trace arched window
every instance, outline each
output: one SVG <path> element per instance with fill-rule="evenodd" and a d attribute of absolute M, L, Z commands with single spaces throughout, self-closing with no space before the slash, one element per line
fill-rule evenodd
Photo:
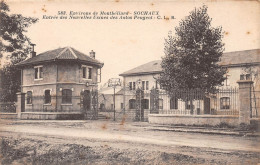
<path fill-rule="evenodd" d="M 63 89 L 62 92 L 62 103 L 72 103 L 72 90 L 68 89 Z"/>
<path fill-rule="evenodd" d="M 51 102 L 51 97 L 50 90 L 45 90 L 44 97 L 45 101 L 43 102 L 46 104 L 50 104 Z"/>
<path fill-rule="evenodd" d="M 32 104 L 32 91 L 27 91 L 27 96 L 26 101 L 27 99 L 27 104 Z"/>
<path fill-rule="evenodd" d="M 230 98 L 228 97 L 224 97 L 220 98 L 220 109 L 230 109 Z"/>
<path fill-rule="evenodd" d="M 105 109 L 105 104 L 101 103 L 100 105 L 100 109 L 101 111 Z"/>
<path fill-rule="evenodd" d="M 130 99 L 129 102 L 129 109 L 135 109 L 136 107 L 136 100 L 134 99 Z"/>

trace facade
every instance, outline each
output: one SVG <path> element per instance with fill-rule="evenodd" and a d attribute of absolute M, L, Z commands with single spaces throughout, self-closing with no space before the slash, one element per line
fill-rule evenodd
<path fill-rule="evenodd" d="M 65 47 L 52 50 L 37 55 L 33 51 L 31 57 L 17 64 L 17 65 L 21 70 L 21 93 L 25 93 L 25 112 L 65 112 L 72 113 L 76 112 L 81 113 L 91 108 L 93 103 L 91 99 L 93 99 L 92 95 L 94 90 L 97 88 L 97 84 L 101 77 L 101 69 L 104 64 L 95 59 L 95 52 L 91 51 L 89 56 L 82 53 L 71 47 Z"/>
<path fill-rule="evenodd" d="M 99 90 L 99 95 L 98 99 L 99 103 L 99 111 L 102 112 L 110 112 L 114 111 L 114 89 L 109 87 L 104 89 Z M 123 90 L 120 88 L 116 88 L 115 91 L 115 109 L 117 113 L 118 113 L 122 112 L 124 107 L 123 102 Z"/>
<path fill-rule="evenodd" d="M 253 88 L 255 91 L 259 91 L 260 53 L 260 49 L 256 49 L 254 50 L 249 50 L 234 52 L 224 53 L 219 64 L 227 69 L 226 79 L 223 83 L 223 85 L 220 89 L 220 94 L 211 97 L 197 96 L 201 98 L 191 102 L 188 100 L 184 101 L 176 98 L 169 98 L 165 91 L 161 89 L 155 78 L 162 72 L 161 64 L 161 60 L 153 61 L 140 66 L 120 74 L 123 78 L 124 84 L 124 99 L 125 111 L 129 118 L 134 119 L 136 118 L 138 111 L 136 111 L 136 89 L 143 89 L 144 95 L 140 101 L 144 112 L 142 112 L 143 118 L 146 120 L 151 112 L 153 107 L 154 102 L 152 99 L 151 89 L 159 89 L 159 101 L 157 106 L 159 109 L 159 113 L 184 114 L 221 114 L 228 113 L 236 115 L 238 107 L 238 85 L 237 81 L 242 80 L 253 80 Z M 259 96 L 258 92 L 255 100 L 259 103 Z M 199 93 L 195 91 L 196 94 Z"/>

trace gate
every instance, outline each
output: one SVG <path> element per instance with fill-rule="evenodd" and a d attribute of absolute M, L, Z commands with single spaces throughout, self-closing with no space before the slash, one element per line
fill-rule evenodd
<path fill-rule="evenodd" d="M 150 113 L 153 114 L 159 114 L 159 90 L 154 88 L 150 91 Z"/>
<path fill-rule="evenodd" d="M 92 90 L 91 92 L 88 90 L 84 90 L 81 94 L 81 101 L 83 112 L 85 116 L 85 119 L 96 120 L 98 116 L 98 91 L 96 90 Z"/>
<path fill-rule="evenodd" d="M 260 91 L 256 91 L 253 87 L 251 90 L 250 99 L 251 101 L 250 106 L 251 114 L 251 118 L 258 118 L 259 116 L 258 110 L 260 109 L 260 101 L 259 103 L 260 99 Z"/>

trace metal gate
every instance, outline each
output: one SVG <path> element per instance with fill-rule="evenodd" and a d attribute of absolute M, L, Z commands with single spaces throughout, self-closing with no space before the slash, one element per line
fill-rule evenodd
<path fill-rule="evenodd" d="M 260 99 L 260 91 L 256 91 L 253 87 L 251 90 L 250 99 L 251 101 L 250 106 L 251 114 L 251 118 L 258 118 L 259 116 L 258 110 L 260 109 L 260 101 L 259 103 Z"/>
<path fill-rule="evenodd" d="M 88 91 L 90 90 L 86 90 L 81 93 L 81 106 L 84 114 L 85 119 L 96 120 L 98 116 L 98 91 L 96 90 Z"/>

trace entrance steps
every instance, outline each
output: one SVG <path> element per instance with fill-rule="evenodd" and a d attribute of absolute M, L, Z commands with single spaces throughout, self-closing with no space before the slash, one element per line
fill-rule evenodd
<path fill-rule="evenodd" d="M 98 116 L 98 120 L 105 120 L 110 119 L 110 117 L 104 114 L 100 114 L 99 112 Z"/>

